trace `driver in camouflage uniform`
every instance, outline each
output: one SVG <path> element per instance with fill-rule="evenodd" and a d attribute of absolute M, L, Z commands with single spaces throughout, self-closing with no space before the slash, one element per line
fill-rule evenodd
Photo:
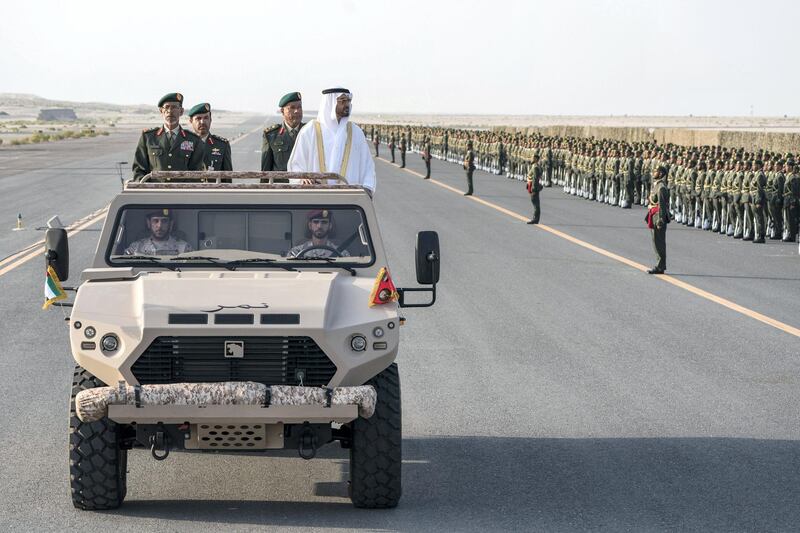
<path fill-rule="evenodd" d="M 350 255 L 346 250 L 340 250 L 336 244 L 328 238 L 335 235 L 335 226 L 332 213 L 327 209 L 312 209 L 307 215 L 307 225 L 306 236 L 309 240 L 290 249 L 286 256 L 292 258 L 310 258 L 347 257 Z"/>
<path fill-rule="evenodd" d="M 162 209 L 147 214 L 146 223 L 151 236 L 132 242 L 123 254 L 128 255 L 167 256 L 173 256 L 192 251 L 192 246 L 187 242 L 172 235 L 173 223 L 172 212 L 168 209 Z"/>

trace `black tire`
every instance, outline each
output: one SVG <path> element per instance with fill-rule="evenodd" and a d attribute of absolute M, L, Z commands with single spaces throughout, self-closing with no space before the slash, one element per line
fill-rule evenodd
<path fill-rule="evenodd" d="M 352 424 L 352 440 L 350 452 L 350 496 L 355 508 L 392 508 L 398 505 L 402 492 L 401 477 L 402 453 L 401 401 L 400 379 L 397 366 L 394 362 L 391 366 L 370 380 L 367 384 L 373 385 L 377 392 L 377 403 L 375 412 L 371 418 L 367 419 L 359 417 Z"/>
<path fill-rule="evenodd" d="M 106 418 L 90 423 L 84 423 L 77 416 L 75 410 L 75 397 L 79 391 L 107 385 L 82 368 L 77 365 L 74 372 L 70 404 L 69 456 L 70 468 L 70 482 L 73 505 L 77 508 L 85 510 L 104 510 L 117 508 L 123 503 L 126 493 L 127 450 L 120 449 L 119 443 L 118 424 Z"/>

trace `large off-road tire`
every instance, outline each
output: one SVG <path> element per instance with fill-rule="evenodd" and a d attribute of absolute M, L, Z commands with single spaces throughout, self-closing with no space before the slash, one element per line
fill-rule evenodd
<path fill-rule="evenodd" d="M 399 374 L 395 363 L 370 380 L 368 384 L 373 385 L 377 392 L 377 403 L 375 412 L 371 418 L 367 419 L 359 417 L 352 424 L 352 440 L 350 452 L 350 497 L 355 506 L 361 508 L 392 508 L 398 505 L 401 495 L 402 431 L 401 424 L 401 392 Z"/>
<path fill-rule="evenodd" d="M 70 468 L 70 482 L 73 505 L 77 508 L 87 510 L 104 510 L 117 508 L 123 503 L 126 493 L 127 450 L 121 449 L 119 445 L 118 425 L 106 417 L 96 422 L 84 423 L 78 418 L 75 411 L 75 398 L 78 392 L 87 389 L 104 386 L 104 383 L 82 368 L 77 366 L 74 372 L 70 405 L 69 456 Z"/>

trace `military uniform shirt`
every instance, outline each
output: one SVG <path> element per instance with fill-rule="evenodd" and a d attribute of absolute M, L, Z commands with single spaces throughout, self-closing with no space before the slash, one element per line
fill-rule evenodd
<path fill-rule="evenodd" d="M 181 254 L 187 252 L 193 251 L 192 246 L 184 240 L 177 239 L 170 235 L 167 239 L 160 241 L 149 237 L 135 241 L 124 251 L 125 255 L 172 256 Z"/>
<path fill-rule="evenodd" d="M 176 128 L 174 137 L 170 143 L 168 139 L 167 130 L 163 127 L 143 130 L 136 151 L 132 167 L 134 180 L 139 180 L 144 176 L 154 171 L 187 171 L 206 170 L 204 144 L 199 136 L 180 127 Z"/>
<path fill-rule="evenodd" d="M 287 171 L 287 166 L 295 141 L 300 130 L 305 124 L 301 123 L 295 130 L 293 136 L 292 132 L 285 123 L 281 123 L 264 130 L 262 141 L 262 148 L 261 171 Z"/>
<path fill-rule="evenodd" d="M 233 170 L 232 165 L 230 141 L 222 137 L 213 134 L 209 134 L 205 141 L 206 159 L 206 165 L 208 170 L 225 171 L 229 171 Z"/>

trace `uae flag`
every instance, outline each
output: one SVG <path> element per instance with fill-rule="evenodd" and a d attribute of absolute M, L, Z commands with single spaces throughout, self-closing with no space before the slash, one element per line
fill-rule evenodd
<path fill-rule="evenodd" d="M 66 298 L 66 295 L 62 287 L 57 275 L 52 266 L 48 266 L 46 274 L 46 279 L 44 291 L 45 298 L 45 302 L 42 309 L 46 309 L 55 302 Z"/>

